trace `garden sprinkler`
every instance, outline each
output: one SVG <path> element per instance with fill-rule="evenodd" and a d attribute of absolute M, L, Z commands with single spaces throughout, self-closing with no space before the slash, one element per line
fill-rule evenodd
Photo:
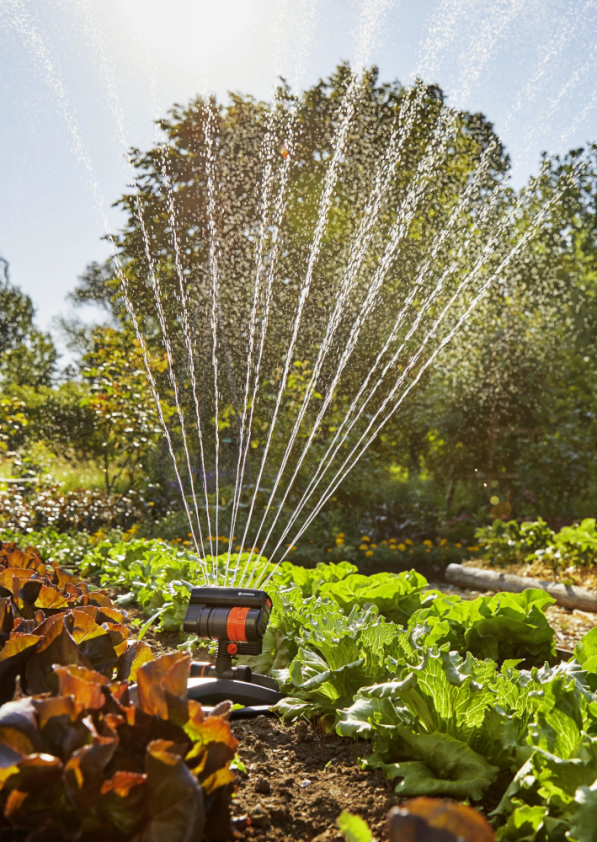
<path fill-rule="evenodd" d="M 249 666 L 232 666 L 233 657 L 244 655 L 259 655 L 262 651 L 262 643 L 272 607 L 271 598 L 263 590 L 220 587 L 201 587 L 192 589 L 190 601 L 183 624 L 184 633 L 196 634 L 199 638 L 218 641 L 215 664 L 192 662 L 187 697 L 209 704 L 216 704 L 221 701 L 228 700 L 248 706 L 273 706 L 283 697 L 276 683 L 272 678 L 253 673 Z"/>

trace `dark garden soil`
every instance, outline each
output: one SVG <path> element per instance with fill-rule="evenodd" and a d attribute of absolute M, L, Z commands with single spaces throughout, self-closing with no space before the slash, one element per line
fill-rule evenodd
<path fill-rule="evenodd" d="M 345 839 L 336 826 L 337 818 L 344 809 L 362 816 L 369 824 L 377 840 L 385 838 L 383 828 L 386 812 L 401 801 L 393 791 L 393 785 L 376 774 L 359 769 L 358 758 L 370 751 L 366 742 L 355 743 L 337 736 L 316 731 L 303 722 L 293 726 L 284 726 L 275 718 L 261 716 L 251 720 L 237 720 L 232 723 L 232 730 L 240 742 L 238 753 L 247 770 L 247 774 L 239 773 L 238 791 L 233 801 L 232 812 L 242 839 L 269 840 L 300 840 L 306 842 L 328 842 Z"/>

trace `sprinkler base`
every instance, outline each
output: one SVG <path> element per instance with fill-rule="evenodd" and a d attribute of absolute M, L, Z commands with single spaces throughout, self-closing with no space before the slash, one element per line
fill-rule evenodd
<path fill-rule="evenodd" d="M 254 683 L 256 679 L 265 679 L 263 676 L 253 675 L 251 681 L 213 677 L 191 677 L 187 684 L 187 697 L 209 705 L 215 705 L 222 701 L 227 701 L 248 706 L 272 706 L 282 699 L 283 695 L 272 687 Z"/>

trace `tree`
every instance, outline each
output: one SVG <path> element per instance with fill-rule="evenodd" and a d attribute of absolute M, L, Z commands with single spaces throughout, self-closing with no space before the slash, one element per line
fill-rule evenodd
<path fill-rule="evenodd" d="M 34 327 L 34 308 L 30 297 L 9 282 L 9 264 L 4 258 L 0 258 L 0 266 L 3 276 L 0 282 L 0 376 L 4 384 L 10 383 L 39 387 L 50 384 L 55 373 L 58 354 L 50 335 Z"/>
<path fill-rule="evenodd" d="M 420 460 L 453 493 L 455 480 L 471 483 L 485 503 L 491 494 L 509 500 L 517 517 L 541 514 L 546 517 L 570 518 L 591 514 L 597 480 L 597 391 L 595 387 L 597 324 L 597 156 L 594 150 L 585 152 L 588 165 L 580 169 L 578 149 L 562 159 L 545 160 L 541 175 L 530 182 L 521 195 L 523 211 L 519 228 L 529 227 L 540 208 L 551 208 L 543 225 L 462 330 L 461 341 L 447 351 L 443 363 L 417 396 L 412 424 L 431 433 Z"/>
<path fill-rule="evenodd" d="M 5 453 L 13 451 L 16 443 L 22 438 L 22 434 L 28 423 L 26 415 L 26 404 L 16 396 L 4 397 L 0 397 L 0 452 Z"/>
<path fill-rule="evenodd" d="M 408 90 L 397 83 L 379 85 L 376 71 L 367 74 L 353 101 L 348 94 L 353 78 L 345 65 L 296 99 L 283 84 L 273 105 L 232 94 L 226 107 L 198 99 L 174 109 L 161 124 L 165 142 L 145 152 L 132 150 L 138 188 L 118 201 L 128 220 L 115 239 L 119 260 L 90 272 L 80 288 L 81 298 L 105 301 L 106 287 L 113 289 L 111 302 L 124 322 L 123 299 L 116 297 L 123 276 L 143 334 L 154 351 L 168 346 L 181 408 L 193 429 L 198 404 L 210 483 L 213 492 L 215 439 L 219 433 L 219 474 L 222 484 L 233 486 L 245 414 L 255 415 L 246 475 L 257 477 L 279 395 L 283 394 L 265 478 L 274 479 L 298 413 L 296 401 L 287 397 L 296 387 L 297 364 L 310 376 L 298 391 L 310 401 L 296 442 L 303 442 L 326 399 L 327 413 L 295 489 L 303 487 L 405 306 L 411 310 L 397 336 L 406 342 L 403 356 L 392 366 L 392 376 L 407 367 L 421 337 L 406 338 L 412 320 L 425 306 L 427 296 L 455 259 L 464 267 L 477 255 L 493 216 L 481 217 L 488 193 L 501 183 L 509 163 L 491 125 L 481 115 L 448 110 L 441 89 L 420 83 Z M 384 252 L 394 240 L 398 242 L 349 364 L 335 383 L 338 365 Z M 333 166 L 337 176 L 316 262 L 312 250 L 325 185 L 343 119 L 348 127 L 346 143 Z M 310 378 L 350 265 L 357 267 L 326 357 L 314 382 Z M 254 399 L 244 402 L 251 329 L 253 337 L 252 380 L 259 354 L 260 386 Z M 451 218 L 450 237 L 442 240 L 420 286 L 407 298 L 430 250 Z M 373 211 L 365 239 L 362 226 L 370 198 L 388 170 L 392 174 Z M 439 309 L 458 286 L 458 272 L 449 271 L 435 303 Z M 399 164 L 393 171 L 384 157 L 404 131 Z M 378 391 L 354 431 L 358 435 L 382 400 Z M 289 357 L 299 300 L 304 304 L 301 326 Z M 155 374 L 171 404 L 174 398 L 168 378 Z M 190 449 L 195 466 L 201 461 L 195 434 Z M 378 448 L 378 458 L 387 458 L 391 436 Z M 423 317 L 421 331 L 431 327 L 434 309 Z M 275 264 L 270 298 L 267 271 Z M 471 241 L 466 251 L 458 250 L 468 237 Z M 414 115 L 410 130 L 405 128 L 410 113 Z M 354 101 L 352 117 L 344 110 Z M 268 324 L 262 350 L 259 342 Z"/>
<path fill-rule="evenodd" d="M 122 302 L 119 308 L 116 303 L 119 299 L 118 290 L 114 288 L 115 265 L 113 259 L 108 259 L 103 265 L 94 261 L 89 264 L 79 278 L 77 286 L 68 296 L 69 300 L 76 306 L 91 304 L 97 305 L 107 314 L 114 319 L 122 309 Z"/>
<path fill-rule="evenodd" d="M 109 259 L 104 263 L 91 262 L 79 278 L 76 288 L 66 297 L 77 308 L 94 305 L 102 317 L 100 323 L 106 326 L 116 327 L 122 314 L 122 303 L 118 294 L 118 290 L 114 288 L 114 277 L 115 273 L 113 260 Z M 60 317 L 57 322 L 69 350 L 79 357 L 92 351 L 93 347 L 94 326 L 77 316 Z"/>
<path fill-rule="evenodd" d="M 89 444 L 93 454 L 103 466 L 106 492 L 110 494 L 117 486 L 120 480 L 125 477 L 129 486 L 146 472 L 146 458 L 163 434 L 157 407 L 146 377 L 142 350 L 130 330 L 116 330 L 112 328 L 99 327 L 93 333 L 93 349 L 83 357 L 83 373 L 90 387 L 91 395 L 81 399 L 81 405 L 92 410 L 96 418 L 95 435 Z M 153 356 L 151 362 L 156 371 L 164 370 L 166 363 L 163 356 Z M 170 417 L 171 410 L 163 401 L 161 407 L 166 422 Z"/>

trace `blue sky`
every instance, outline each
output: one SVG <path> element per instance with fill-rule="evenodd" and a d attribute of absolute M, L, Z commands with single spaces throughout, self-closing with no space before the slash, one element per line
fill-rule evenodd
<path fill-rule="evenodd" d="M 49 329 L 56 314 L 69 312 L 65 297 L 88 262 L 108 257 L 110 247 L 100 239 L 108 226 L 117 229 L 120 215 L 111 206 L 125 188 L 129 177 L 123 154 L 127 145 L 149 146 L 155 138 L 153 121 L 175 102 L 184 102 L 198 93 L 215 92 L 222 99 L 230 89 L 268 98 L 278 73 L 299 88 L 329 74 L 340 60 L 379 65 L 381 78 L 410 82 L 416 74 L 443 86 L 452 105 L 486 113 L 505 142 L 513 162 L 514 183 L 520 186 L 537 167 L 543 149 L 556 154 L 597 139 L 597 0 L 333 0 L 145 0 L 2 0 L 0 7 L 0 254 L 10 261 L 13 281 L 33 297 L 39 324 Z"/>

